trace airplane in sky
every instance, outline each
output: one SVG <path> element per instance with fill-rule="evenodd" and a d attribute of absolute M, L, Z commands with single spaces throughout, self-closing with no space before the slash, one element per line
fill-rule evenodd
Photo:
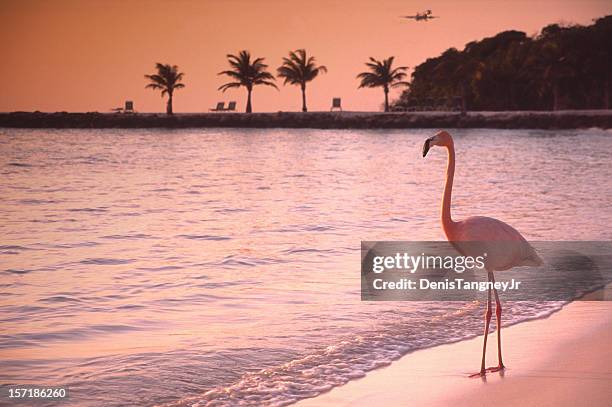
<path fill-rule="evenodd" d="M 436 18 L 440 18 L 437 16 L 433 16 L 431 10 L 427 10 L 425 11 L 420 13 L 416 13 L 416 15 L 410 16 L 400 16 L 403 18 L 409 19 L 413 19 L 416 21 L 426 21 L 430 19 Z"/>

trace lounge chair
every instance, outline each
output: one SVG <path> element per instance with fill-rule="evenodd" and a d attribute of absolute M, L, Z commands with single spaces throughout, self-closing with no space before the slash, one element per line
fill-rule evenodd
<path fill-rule="evenodd" d="M 330 111 L 333 111 L 335 109 L 340 109 L 340 111 L 342 111 L 341 102 L 341 98 L 333 98 L 332 101 L 332 106 L 330 109 Z"/>
<path fill-rule="evenodd" d="M 224 108 L 225 102 L 218 102 L 216 108 L 214 108 L 208 109 L 211 111 L 222 111 L 226 110 Z"/>
<path fill-rule="evenodd" d="M 125 106 L 123 112 L 124 113 L 135 113 L 133 101 L 127 101 L 125 102 Z"/>
<path fill-rule="evenodd" d="M 235 111 L 236 109 L 236 103 L 235 101 L 231 101 L 228 103 L 228 107 L 224 110 L 229 111 Z"/>

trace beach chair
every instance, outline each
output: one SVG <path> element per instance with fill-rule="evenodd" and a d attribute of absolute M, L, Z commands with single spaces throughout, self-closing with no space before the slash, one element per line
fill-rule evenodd
<path fill-rule="evenodd" d="M 133 101 L 127 101 L 125 102 L 125 106 L 123 112 L 124 113 L 134 113 L 134 106 Z"/>
<path fill-rule="evenodd" d="M 230 101 L 228 104 L 228 105 L 227 109 L 224 110 L 228 111 L 235 111 L 236 109 L 236 102 L 234 101 Z"/>
<path fill-rule="evenodd" d="M 329 111 L 333 111 L 334 109 L 338 109 L 341 111 L 342 111 L 341 102 L 341 98 L 333 98 L 332 101 L 332 106 Z"/>
<path fill-rule="evenodd" d="M 208 110 L 212 111 L 224 111 L 224 102 L 218 102 L 216 108 L 212 108 Z"/>

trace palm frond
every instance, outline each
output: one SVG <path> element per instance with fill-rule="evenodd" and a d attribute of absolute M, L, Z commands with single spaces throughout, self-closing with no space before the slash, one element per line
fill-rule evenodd
<path fill-rule="evenodd" d="M 263 79 L 268 79 L 275 80 L 274 76 L 270 73 L 266 71 L 260 71 L 262 72 L 258 72 L 254 75 L 254 79 L 256 80 Z"/>
<path fill-rule="evenodd" d="M 406 83 L 402 81 L 407 75 L 405 71 L 409 68 L 401 66 L 403 67 L 392 68 L 394 57 L 392 56 L 381 61 L 369 56 L 369 62 L 364 63 L 370 70 L 358 74 L 357 77 L 360 81 L 359 88 L 368 87 L 377 87 L 381 86 L 386 88 L 391 87 L 401 86 Z"/>
<path fill-rule="evenodd" d="M 228 70 L 220 72 L 219 71 L 218 75 L 225 75 L 231 77 L 235 79 L 240 80 L 242 79 L 243 75 L 239 72 Z"/>
<path fill-rule="evenodd" d="M 185 88 L 185 84 L 180 83 L 184 76 L 184 73 L 178 71 L 178 65 L 163 64 L 158 62 L 155 66 L 157 71 L 156 73 L 144 75 L 150 82 L 144 87 L 157 90 L 162 90 L 162 96 L 173 93 L 175 89 Z"/>
<path fill-rule="evenodd" d="M 264 62 L 264 58 L 256 58 L 252 60 L 250 52 L 246 50 L 242 50 L 237 55 L 233 54 L 227 54 L 228 62 L 231 68 L 218 73 L 218 75 L 225 75 L 235 80 L 235 82 L 231 82 L 219 88 L 220 90 L 224 90 L 235 87 L 243 86 L 250 90 L 253 85 L 262 84 L 267 80 L 274 80 L 273 75 L 266 71 L 267 66 Z"/>
<path fill-rule="evenodd" d="M 223 92 L 231 88 L 237 88 L 241 86 L 242 86 L 242 84 L 238 82 L 229 82 L 219 87 L 218 90 L 220 90 Z"/>
<path fill-rule="evenodd" d="M 255 84 L 270 86 L 278 90 L 278 88 L 276 84 L 270 81 L 262 80 L 263 81 L 259 81 Z"/>
<path fill-rule="evenodd" d="M 283 58 L 283 63 L 277 70 L 277 76 L 284 79 L 284 84 L 300 85 L 305 88 L 307 82 L 309 82 L 316 78 L 321 73 L 327 73 L 327 68 L 323 66 L 317 66 L 314 57 L 308 57 L 306 51 L 303 49 L 298 49 L 294 51 L 289 51 L 289 56 Z"/>

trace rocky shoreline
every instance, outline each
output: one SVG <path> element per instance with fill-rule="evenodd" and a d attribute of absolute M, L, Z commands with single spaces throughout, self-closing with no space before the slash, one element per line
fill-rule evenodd
<path fill-rule="evenodd" d="M 598 110 L 576 111 L 562 111 L 470 112 L 464 115 L 458 112 L 399 112 L 387 113 L 365 112 L 289 112 L 267 113 L 189 113 L 172 115 L 144 113 L 124 114 L 100 113 L 96 112 L 82 113 L 60 112 L 56 113 L 26 112 L 0 113 L 0 127 L 11 128 L 198 128 L 221 127 L 252 128 L 308 128 L 331 129 L 371 129 L 418 128 L 468 128 L 535 129 L 612 128 L 612 110 Z"/>

